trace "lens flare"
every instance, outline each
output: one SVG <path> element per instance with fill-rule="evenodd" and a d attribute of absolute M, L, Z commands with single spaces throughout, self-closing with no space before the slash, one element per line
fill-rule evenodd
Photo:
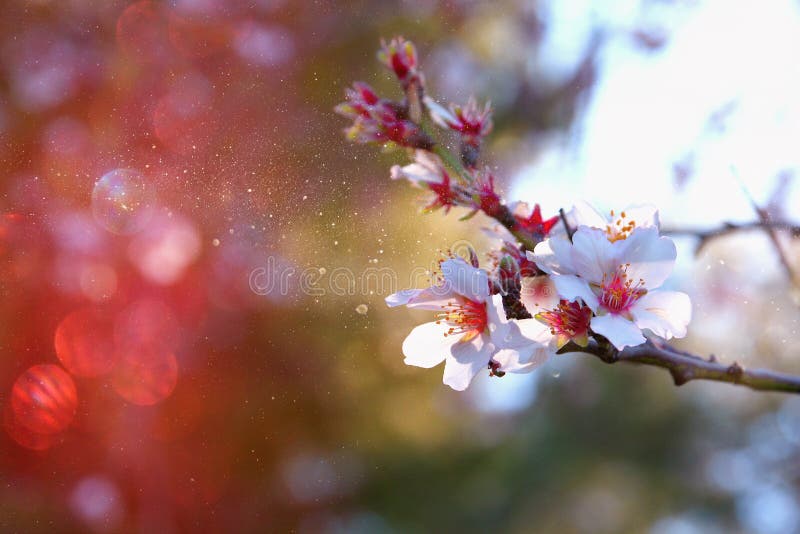
<path fill-rule="evenodd" d="M 73 379 L 59 366 L 50 364 L 34 365 L 23 373 L 15 382 L 12 388 L 11 399 L 11 404 L 15 420 L 28 429 L 39 434 L 54 434 L 65 430 L 73 420 L 77 407 L 77 391 Z"/>
<path fill-rule="evenodd" d="M 115 391 L 125 400 L 136 405 L 147 406 L 157 404 L 171 395 L 177 383 L 178 373 L 178 367 L 175 355 L 157 346 L 141 346 L 139 347 L 130 347 L 122 351 L 120 355 L 120 362 L 112 377 L 112 385 Z"/>
<path fill-rule="evenodd" d="M 92 210 L 96 221 L 107 230 L 116 234 L 132 234 L 141 230 L 149 221 L 153 212 L 153 195 L 144 178 L 139 172 L 131 169 L 116 169 L 107 173 L 95 184 L 92 195 Z"/>
<path fill-rule="evenodd" d="M 69 372 L 75 375 L 83 377 L 93 377 L 105 374 L 111 371 L 114 365 L 116 355 L 113 343 L 113 324 L 106 313 L 100 308 L 85 308 L 75 311 L 66 316 L 57 327 L 55 334 L 55 351 L 60 361 Z"/>

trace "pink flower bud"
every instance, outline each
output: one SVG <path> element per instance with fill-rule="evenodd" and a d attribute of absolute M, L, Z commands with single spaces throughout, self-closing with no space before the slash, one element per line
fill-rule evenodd
<path fill-rule="evenodd" d="M 401 37 L 396 37 L 387 44 L 385 41 L 381 41 L 381 48 L 378 53 L 378 58 L 387 68 L 393 72 L 401 83 L 405 90 L 415 81 L 422 85 L 422 76 L 418 69 L 418 62 L 417 53 L 413 43 L 407 41 Z"/>

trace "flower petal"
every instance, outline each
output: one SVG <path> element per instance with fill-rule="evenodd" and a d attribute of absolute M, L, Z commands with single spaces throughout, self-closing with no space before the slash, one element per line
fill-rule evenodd
<path fill-rule="evenodd" d="M 539 311 L 552 309 L 556 307 L 560 300 L 551 276 L 545 276 L 523 277 L 521 281 L 520 300 L 531 315 L 536 315 Z"/>
<path fill-rule="evenodd" d="M 436 285 L 423 289 L 412 289 L 402 290 L 385 298 L 386 303 L 390 307 L 394 307 L 404 305 L 412 309 L 440 310 L 445 305 L 455 301 L 456 295 L 450 288 L 445 285 Z"/>
<path fill-rule="evenodd" d="M 551 353 L 550 349 L 547 346 L 532 344 L 518 349 L 502 349 L 495 353 L 492 359 L 496 362 L 500 364 L 499 370 L 504 372 L 519 373 L 527 373 L 532 371 L 547 361 Z"/>
<path fill-rule="evenodd" d="M 642 204 L 640 205 L 632 205 L 625 208 L 626 220 L 629 221 L 634 221 L 637 227 L 654 227 L 658 228 L 660 225 L 658 210 L 655 205 L 647 204 Z"/>
<path fill-rule="evenodd" d="M 405 179 L 418 187 L 422 183 L 441 183 L 443 180 L 442 174 L 443 166 L 440 159 L 436 156 L 427 151 L 418 150 L 415 154 L 415 162 L 402 167 L 395 165 L 391 168 L 390 175 L 392 180 Z"/>
<path fill-rule="evenodd" d="M 454 390 L 461 391 L 466 389 L 474 377 L 482 370 L 487 368 L 495 347 L 483 336 L 478 336 L 469 342 L 459 342 L 450 347 L 451 356 L 446 359 L 443 382 Z"/>
<path fill-rule="evenodd" d="M 680 338 L 686 336 L 687 326 L 692 316 L 691 301 L 686 293 L 669 291 L 652 291 L 640 298 L 631 309 L 634 321 L 639 328 L 647 328 L 655 334 L 668 340 L 673 337 Z"/>
<path fill-rule="evenodd" d="M 561 275 L 552 277 L 557 291 L 561 298 L 569 301 L 573 301 L 580 299 L 596 313 L 599 304 L 598 299 L 592 290 L 587 280 L 574 275 Z"/>
<path fill-rule="evenodd" d="M 487 272 L 482 269 L 473 267 L 461 258 L 456 258 L 442 262 L 440 267 L 445 281 L 445 285 L 457 293 L 475 302 L 484 302 L 489 295 L 489 285 Z"/>
<path fill-rule="evenodd" d="M 529 260 L 535 262 L 540 269 L 549 274 L 574 274 L 575 270 L 572 259 L 572 244 L 565 233 L 561 235 L 555 235 L 537 244 L 533 252 L 529 251 L 526 254 Z"/>
<path fill-rule="evenodd" d="M 619 350 L 623 349 L 627 346 L 634 346 L 642 344 L 646 341 L 639 328 L 632 322 L 619 315 L 612 314 L 608 314 L 603 316 L 596 316 L 591 319 L 591 329 L 595 332 L 604 336 Z"/>
<path fill-rule="evenodd" d="M 405 358 L 404 362 L 408 365 L 426 368 L 430 368 L 436 366 L 449 356 L 451 347 L 459 341 L 459 336 L 445 335 L 450 326 L 444 323 L 429 322 L 415 327 L 409 334 L 403 342 L 402 349 Z"/>
<path fill-rule="evenodd" d="M 627 271 L 629 279 L 636 280 L 643 279 L 646 288 L 651 289 L 661 286 L 673 269 L 677 254 L 674 242 L 666 236 L 659 237 L 657 227 L 648 228 L 637 228 L 623 241 L 618 241 L 624 246 L 621 263 L 629 264 Z"/>
<path fill-rule="evenodd" d="M 430 114 L 431 120 L 442 128 L 449 128 L 449 123 L 453 123 L 457 122 L 457 118 L 446 108 L 428 96 L 424 96 L 424 102 Z"/>
<path fill-rule="evenodd" d="M 419 295 L 425 290 L 422 289 L 405 289 L 407 290 L 402 290 L 388 296 L 385 299 L 386 304 L 390 307 L 394 307 L 408 304 L 408 302 Z"/>
<path fill-rule="evenodd" d="M 435 285 L 421 291 L 417 296 L 413 298 L 407 303 L 407 307 L 411 309 L 416 309 L 433 310 L 440 311 L 442 307 L 455 301 L 457 296 L 452 290 L 444 285 Z"/>
<path fill-rule="evenodd" d="M 486 307 L 488 323 L 487 325 L 492 342 L 497 345 L 504 339 L 511 336 L 511 325 L 507 318 L 503 304 L 501 295 L 497 294 L 492 296 L 488 302 Z"/>
<path fill-rule="evenodd" d="M 578 201 L 573 207 L 567 215 L 567 219 L 574 227 L 585 226 L 602 229 L 604 230 L 608 222 L 608 218 L 603 215 L 586 201 Z"/>
<path fill-rule="evenodd" d="M 614 270 L 618 264 L 616 249 L 608 239 L 605 231 L 585 226 L 580 226 L 573 236 L 573 245 L 571 252 L 574 272 L 590 282 L 598 283 L 602 281 L 603 275 Z"/>

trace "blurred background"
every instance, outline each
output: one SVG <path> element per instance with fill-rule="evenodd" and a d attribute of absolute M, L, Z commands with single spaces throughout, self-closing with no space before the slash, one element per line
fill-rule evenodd
<path fill-rule="evenodd" d="M 331 111 L 353 79 L 365 80 L 390 97 L 401 97 L 374 57 L 380 38 L 401 34 L 417 43 L 429 87 L 440 102 L 492 99 L 496 129 L 484 151 L 510 200 L 538 201 L 549 215 L 583 197 L 605 210 L 639 202 L 656 202 L 666 228 L 695 230 L 757 219 L 751 199 L 777 219 L 800 219 L 798 135 L 800 131 L 800 4 L 795 0 L 599 0 L 395 1 L 181 0 L 167 1 L 6 0 L 0 22 L 0 395 L 4 432 L 0 433 L 0 530 L 11 532 L 644 532 L 659 534 L 800 532 L 800 397 L 758 393 L 724 384 L 692 383 L 676 389 L 666 372 L 565 355 L 530 375 L 478 378 L 466 394 L 442 386 L 440 371 L 405 367 L 400 343 L 413 326 L 430 319 L 426 312 L 385 309 L 386 284 L 355 287 L 336 274 L 394 269 L 400 286 L 437 260 L 440 250 L 467 239 L 484 254 L 491 244 L 480 231 L 486 220 L 458 221 L 459 213 L 420 215 L 420 192 L 388 180 L 390 166 L 406 156 L 347 144 L 341 132 L 347 123 Z M 800 373 L 796 347 L 799 301 L 767 235 L 753 230 L 703 243 L 681 236 L 678 268 L 668 284 L 693 296 L 695 318 L 681 347 L 728 361 Z M 800 269 L 800 245 L 780 235 L 790 265 Z"/>

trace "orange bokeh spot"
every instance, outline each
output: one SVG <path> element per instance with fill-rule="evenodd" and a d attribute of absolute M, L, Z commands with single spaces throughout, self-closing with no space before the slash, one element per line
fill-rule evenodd
<path fill-rule="evenodd" d="M 74 418 L 77 407 L 77 392 L 75 384 L 70 375 L 59 366 L 50 364 L 43 364 L 31 367 L 16 380 L 12 388 L 11 397 L 11 404 L 15 421 L 29 430 L 39 434 L 55 434 L 67 428 Z"/>
<path fill-rule="evenodd" d="M 64 318 L 58 326 L 55 333 L 55 350 L 59 359 L 67 370 L 72 374 L 83 377 L 94 377 L 110 372 L 115 364 L 116 355 L 113 344 L 113 325 L 107 313 L 103 313 L 99 308 L 84 308 L 73 312 Z"/>
<path fill-rule="evenodd" d="M 177 361 L 174 355 L 162 347 L 150 345 L 143 345 L 136 347 L 128 347 L 121 352 L 118 366 L 112 376 L 112 385 L 115 391 L 124 399 L 133 404 L 145 406 L 155 404 L 162 401 L 171 395 L 177 383 L 178 373 Z"/>

